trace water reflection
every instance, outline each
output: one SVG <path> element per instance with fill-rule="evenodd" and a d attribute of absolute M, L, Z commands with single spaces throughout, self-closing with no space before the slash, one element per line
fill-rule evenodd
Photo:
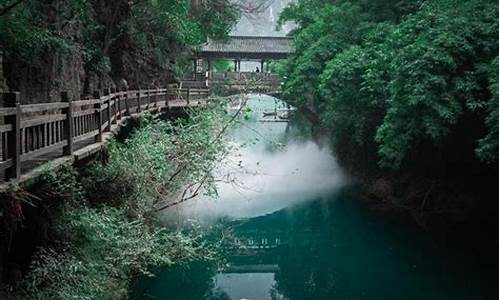
<path fill-rule="evenodd" d="M 247 186 L 237 191 L 229 184 L 219 186 L 221 200 L 203 199 L 194 202 L 175 212 L 183 220 L 188 217 L 205 218 L 230 216 L 229 225 L 234 230 L 234 242 L 227 251 L 228 266 L 222 271 L 208 264 L 200 262 L 161 270 L 156 278 L 142 278 L 134 289 L 134 299 L 174 299 L 178 300 L 221 299 L 283 300 L 378 299 L 437 299 L 442 300 L 497 299 L 497 262 L 477 254 L 475 247 L 456 247 L 452 237 L 435 239 L 412 222 L 408 215 L 394 218 L 366 210 L 354 191 L 341 187 L 345 181 L 328 149 L 322 149 L 308 140 L 294 123 L 263 123 L 258 121 L 261 115 L 259 110 L 273 109 L 274 99 L 256 98 L 251 102 L 254 112 L 247 121 L 233 132 L 234 142 L 246 143 L 219 172 L 227 172 L 229 165 Z M 275 142 L 286 144 L 284 148 Z"/>
<path fill-rule="evenodd" d="M 324 198 L 318 198 L 262 216 L 230 222 L 237 241 L 229 252 L 228 265 L 223 273 L 196 264 L 182 270 L 166 270 L 160 273 L 158 278 L 142 282 L 144 293 L 160 299 L 291 299 L 299 300 L 344 299 L 442 299 L 446 300 L 487 299 L 496 299 L 496 264 L 487 257 L 475 255 L 473 249 L 457 248 L 449 244 L 450 240 L 434 240 L 425 232 L 414 224 L 407 222 L 408 216 L 392 219 L 367 210 L 353 197 L 351 191 L 343 191 Z"/>

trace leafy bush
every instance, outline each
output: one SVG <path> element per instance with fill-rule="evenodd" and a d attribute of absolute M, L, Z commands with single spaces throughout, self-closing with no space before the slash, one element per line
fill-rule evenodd
<path fill-rule="evenodd" d="M 30 299 L 110 299 L 125 298 L 128 292 L 129 278 L 138 273 L 149 274 L 152 267 L 162 266 L 181 263 L 189 259 L 208 257 L 208 252 L 201 242 L 191 235 L 184 235 L 180 233 L 170 232 L 160 228 L 153 229 L 145 221 L 140 219 L 130 220 L 125 209 L 113 208 L 98 208 L 64 206 L 60 214 L 55 229 L 62 243 L 55 248 L 46 248 L 39 251 L 35 257 L 32 269 L 25 281 L 25 290 L 23 296 Z"/>
<path fill-rule="evenodd" d="M 185 190 L 195 187 L 199 192 L 211 193 L 215 192 L 211 170 L 215 165 L 226 153 L 224 142 L 224 132 L 229 120 L 222 103 L 215 101 L 210 108 L 192 111 L 188 120 L 179 120 L 175 123 L 159 121 L 148 117 L 141 120 L 141 126 L 131 133 L 131 137 L 123 143 L 113 142 L 109 148 L 109 158 L 106 164 L 97 164 L 91 170 L 91 177 L 97 180 L 90 180 L 86 186 L 90 190 L 94 198 L 104 194 L 106 198 L 110 197 L 117 202 L 124 202 L 133 210 L 138 210 L 142 213 L 160 205 L 175 202 L 180 190 Z"/>
<path fill-rule="evenodd" d="M 398 167 L 414 145 L 426 138 L 438 143 L 448 136 L 469 107 L 478 105 L 483 107 L 490 98 L 487 75 L 481 71 L 482 65 L 490 63 L 492 59 L 498 56 L 498 25 L 497 5 L 481 1 L 433 1 L 426 4 L 419 12 L 403 21 L 391 39 L 394 43 L 392 47 L 397 50 L 391 62 L 390 73 L 391 81 L 389 87 L 391 93 L 384 122 L 378 130 L 376 138 L 380 145 L 379 150 L 382 165 L 387 166 Z M 485 114 L 480 110 L 476 110 L 481 117 Z"/>
<path fill-rule="evenodd" d="M 223 136 L 229 125 L 227 116 L 221 104 L 215 103 L 211 108 L 194 111 L 188 120 L 178 120 L 175 124 L 145 117 L 139 121 L 140 125 L 123 144 L 115 140 L 109 147 L 109 157 L 105 163 L 97 163 L 80 174 L 70 167 L 55 173 L 50 171 L 43 175 L 44 184 L 39 200 L 46 201 L 51 198 L 64 200 L 51 227 L 53 239 L 51 246 L 39 250 L 34 257 L 30 272 L 22 284 L 22 289 L 14 296 L 25 299 L 110 299 L 126 298 L 130 279 L 139 274 L 151 275 L 151 271 L 157 267 L 183 263 L 192 260 L 213 260 L 217 257 L 214 249 L 221 241 L 220 236 L 227 236 L 216 229 L 201 229 L 195 226 L 187 231 L 168 230 L 160 224 L 157 215 L 158 207 L 187 200 L 175 198 L 185 186 L 201 186 L 209 193 L 213 187 L 211 171 L 221 156 L 225 155 Z"/>

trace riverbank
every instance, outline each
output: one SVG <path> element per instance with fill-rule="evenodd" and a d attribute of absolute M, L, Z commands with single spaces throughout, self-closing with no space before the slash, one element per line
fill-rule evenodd
<path fill-rule="evenodd" d="M 332 139 L 332 129 L 324 127 L 319 114 L 315 113 L 313 109 L 303 107 L 298 109 L 303 116 L 303 121 L 307 121 L 311 136 L 318 145 L 331 147 L 333 153 L 342 169 L 350 179 L 358 185 L 361 190 L 361 197 L 367 206 L 375 210 L 391 212 L 403 212 L 421 226 L 428 229 L 435 227 L 439 228 L 454 227 L 466 229 L 472 227 L 484 232 L 488 230 L 493 238 L 498 231 L 498 167 L 492 166 L 476 166 L 468 171 L 465 165 L 457 164 L 443 171 L 438 172 L 432 169 L 412 168 L 397 171 L 378 167 L 374 162 L 373 154 L 367 149 L 366 156 L 359 161 L 355 160 L 357 156 L 351 156 L 339 155 L 339 149 Z"/>
<path fill-rule="evenodd" d="M 388 208 L 411 210 L 420 224 L 435 223 L 427 218 L 450 223 L 489 219 L 485 226 L 497 228 L 498 218 L 493 212 L 498 211 L 498 3 L 478 1 L 403 1 L 401 5 L 392 5 L 384 1 L 333 3 L 318 1 L 313 6 L 309 1 L 300 1 L 286 8 L 281 15 L 280 24 L 294 22 L 299 25 L 293 32 L 295 51 L 276 67 L 283 78 L 282 95 L 291 104 L 312 114 L 313 127 L 328 132 L 328 139 L 343 170 L 362 183 L 369 198 Z"/>

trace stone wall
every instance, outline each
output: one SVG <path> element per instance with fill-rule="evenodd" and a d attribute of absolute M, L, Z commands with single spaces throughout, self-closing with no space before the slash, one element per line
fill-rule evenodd
<path fill-rule="evenodd" d="M 82 90 L 82 77 L 85 74 L 81 57 L 76 53 L 72 53 L 68 55 L 52 54 L 40 59 L 40 61 L 32 65 L 26 65 L 14 58 L 7 58 L 4 73 L 7 80 L 8 89 L 21 92 L 21 103 L 26 104 L 44 102 L 56 102 L 60 100 L 60 95 L 61 91 L 67 91 L 74 95 L 79 95 Z"/>

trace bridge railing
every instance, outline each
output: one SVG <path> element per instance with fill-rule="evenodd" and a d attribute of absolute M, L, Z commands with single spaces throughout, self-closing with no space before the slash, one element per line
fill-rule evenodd
<path fill-rule="evenodd" d="M 256 72 L 211 72 L 209 78 L 209 79 L 214 81 L 223 80 L 253 80 L 277 82 L 281 82 L 279 75 L 274 73 Z"/>
<path fill-rule="evenodd" d="M 196 76 L 191 74 L 187 76 L 183 81 L 183 87 L 200 88 L 206 87 L 206 81 L 220 81 L 233 80 L 238 81 L 253 80 L 265 82 L 281 83 L 281 79 L 279 75 L 275 73 L 259 72 L 212 72 L 197 73 Z"/>
<path fill-rule="evenodd" d="M 111 131 L 111 126 L 120 122 L 126 117 L 145 111 L 157 112 L 164 108 L 173 107 L 180 107 L 200 105 L 202 100 L 208 99 L 209 89 L 171 88 L 140 90 L 119 91 L 107 89 L 102 92 L 95 92 L 90 99 L 75 100 L 66 92 L 61 93 L 61 97 L 59 102 L 20 105 L 20 92 L 11 92 L 0 94 L 0 182 L 20 178 L 24 161 L 43 160 L 44 156 L 50 155 L 48 160 L 61 156 L 72 155 L 77 144 L 84 141 L 92 143 L 102 142 L 103 133 Z"/>
<path fill-rule="evenodd" d="M 206 80 L 201 81 L 191 80 L 185 80 L 187 81 L 182 81 L 181 86 L 181 88 L 186 89 L 188 88 L 193 89 L 202 89 L 207 88 L 207 84 Z"/>

